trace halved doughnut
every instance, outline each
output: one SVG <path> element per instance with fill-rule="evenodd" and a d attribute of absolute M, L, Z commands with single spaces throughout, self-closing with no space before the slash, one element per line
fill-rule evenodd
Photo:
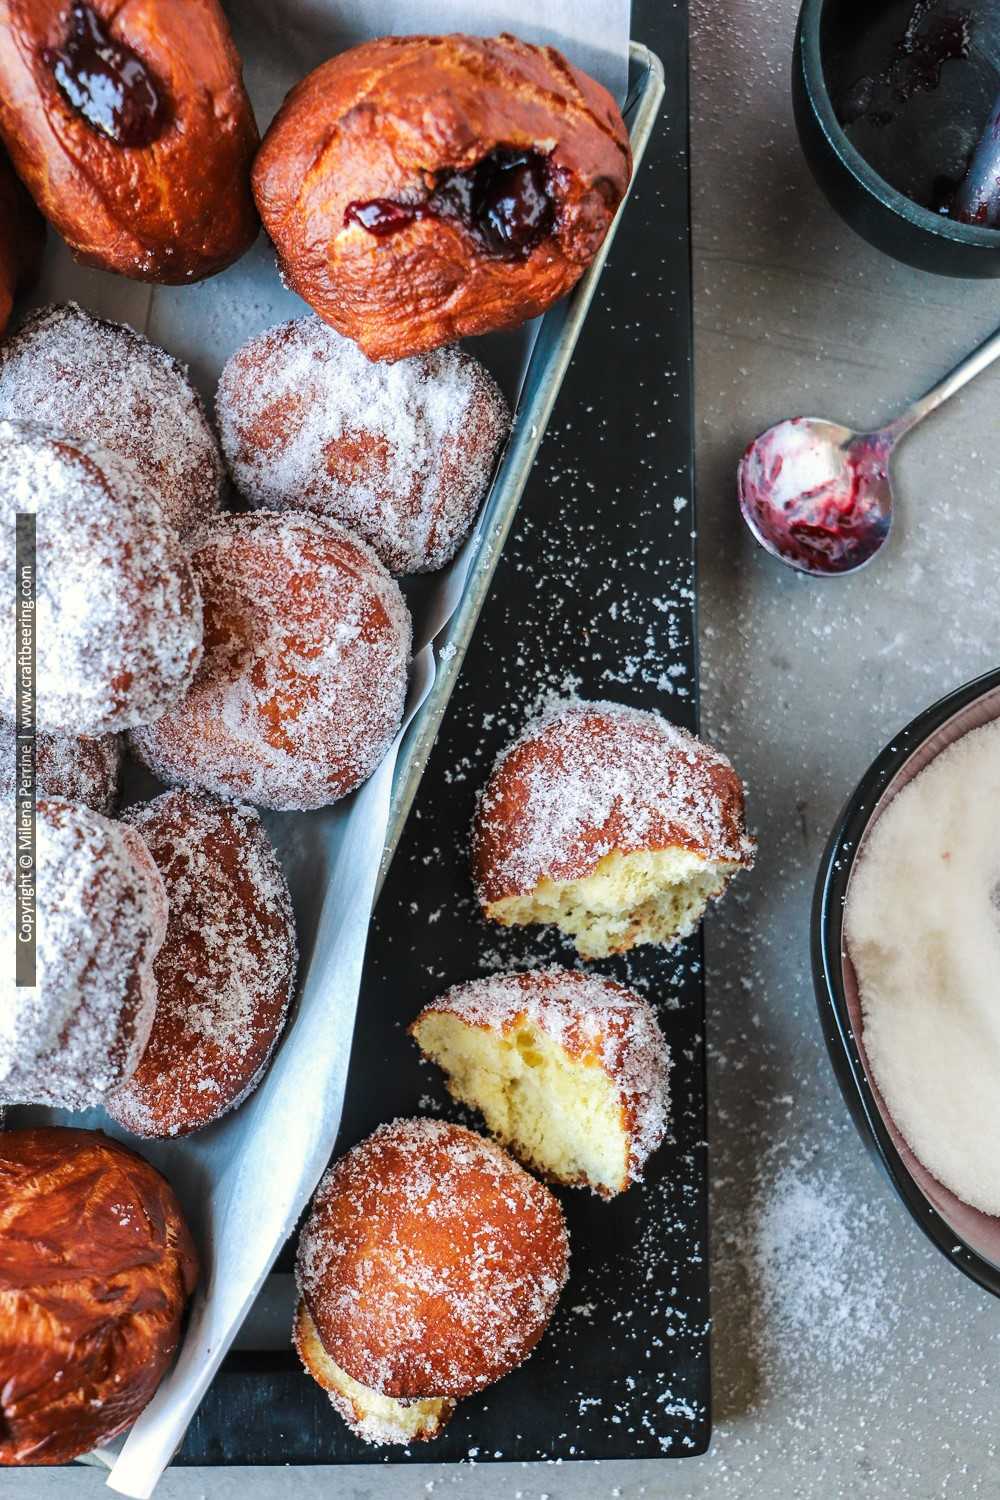
<path fill-rule="evenodd" d="M 479 799 L 472 840 L 473 873 L 483 914 L 502 925 L 553 924 L 573 940 L 582 958 L 600 958 L 646 943 L 670 946 L 693 931 L 711 899 L 719 897 L 739 869 L 752 867 L 755 845 L 745 830 L 743 784 L 725 755 L 656 714 L 613 703 L 576 701 L 560 705 L 537 720 L 501 755 Z"/>
<path fill-rule="evenodd" d="M 649 1002 L 610 980 L 576 971 L 553 969 L 501 974 L 456 986 L 426 1006 L 409 1029 L 424 1055 L 442 1067 L 450 1093 L 460 1102 L 481 1111 L 488 1127 L 520 1160 L 563 1184 L 587 1186 L 605 1198 L 615 1196 L 640 1178 L 644 1163 L 661 1142 L 667 1129 L 670 1052 Z"/>

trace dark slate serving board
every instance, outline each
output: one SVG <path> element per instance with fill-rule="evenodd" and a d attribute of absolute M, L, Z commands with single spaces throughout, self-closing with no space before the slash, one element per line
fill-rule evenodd
<path fill-rule="evenodd" d="M 465 851 L 474 795 L 496 754 L 547 693 L 574 692 L 657 708 L 681 725 L 698 726 L 693 546 L 691 350 L 687 130 L 687 16 L 683 6 L 636 0 L 633 33 L 662 57 L 668 85 L 663 111 L 409 822 L 379 903 L 371 939 L 338 1154 L 390 1117 L 430 1111 L 459 1119 L 434 1070 L 421 1066 L 404 1029 L 423 1003 L 448 985 L 495 968 L 574 960 L 555 936 L 486 928 L 472 905 Z M 527 1364 L 489 1391 L 462 1403 L 442 1438 L 411 1450 L 370 1448 L 354 1439 L 291 1353 L 245 1350 L 228 1356 L 177 1456 L 180 1464 L 284 1464 L 680 1456 L 704 1451 L 710 1434 L 704 1018 L 700 938 L 671 955 L 649 950 L 598 967 L 653 998 L 673 1049 L 673 1139 L 654 1157 L 643 1184 L 609 1205 L 579 1191 L 561 1192 L 574 1248 L 570 1283 L 548 1334 Z M 291 1269 L 291 1246 L 276 1269 Z"/>

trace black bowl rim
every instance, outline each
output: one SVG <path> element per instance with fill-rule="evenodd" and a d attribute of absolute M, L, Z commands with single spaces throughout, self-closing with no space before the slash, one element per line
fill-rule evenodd
<path fill-rule="evenodd" d="M 841 953 L 845 895 L 857 851 L 874 812 L 886 788 L 916 750 L 956 714 L 1000 686 L 1000 671 L 997 667 L 944 696 L 912 720 L 874 760 L 846 804 L 830 836 L 820 864 L 814 892 L 811 928 L 811 956 L 814 987 L 824 1037 L 841 1092 L 864 1143 L 873 1151 L 914 1220 L 948 1260 L 986 1290 L 1000 1298 L 1000 1267 L 979 1254 L 934 1209 L 907 1169 L 883 1121 L 853 1035 L 844 990 Z"/>
<path fill-rule="evenodd" d="M 853 145 L 836 118 L 827 88 L 820 47 L 820 25 L 826 0 L 803 0 L 799 17 L 799 59 L 806 91 L 819 124 L 831 149 L 859 184 L 889 210 L 935 238 L 956 244 L 996 251 L 1000 245 L 1000 230 L 964 224 L 925 208 L 891 186 Z"/>

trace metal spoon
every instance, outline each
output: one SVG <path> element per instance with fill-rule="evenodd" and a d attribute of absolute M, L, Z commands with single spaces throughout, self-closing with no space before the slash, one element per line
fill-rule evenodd
<path fill-rule="evenodd" d="M 761 433 L 748 447 L 737 468 L 740 511 L 751 532 L 766 551 L 797 570 L 819 577 L 852 572 L 868 563 L 888 538 L 894 508 L 889 464 L 897 441 L 1000 356 L 1000 329 L 955 367 L 952 372 L 888 425 L 875 431 L 859 433 L 825 419 L 806 417 L 787 419 Z"/>

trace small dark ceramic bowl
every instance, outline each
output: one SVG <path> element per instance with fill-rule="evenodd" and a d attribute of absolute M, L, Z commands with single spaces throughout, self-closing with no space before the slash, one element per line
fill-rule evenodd
<path fill-rule="evenodd" d="M 812 967 L 820 1019 L 831 1060 L 846 1103 L 865 1144 L 885 1168 L 895 1188 L 916 1222 L 947 1258 L 987 1290 L 1000 1297 L 1000 1220 L 964 1203 L 942 1185 L 916 1159 L 893 1122 L 871 1074 L 863 1044 L 861 1007 L 855 973 L 843 941 L 844 910 L 852 871 L 870 828 L 897 791 L 964 733 L 1000 718 L 1000 672 L 999 668 L 954 691 L 913 720 L 880 754 L 856 788 L 829 840 L 818 874 L 812 914 Z"/>
<path fill-rule="evenodd" d="M 793 104 L 799 138 L 809 167 L 834 209 L 857 232 L 882 251 L 919 269 L 965 278 L 1000 276 L 1000 231 L 964 224 L 926 207 L 889 182 L 858 149 L 839 122 L 835 104 L 869 63 L 873 72 L 883 65 L 892 25 L 900 26 L 898 4 L 885 0 L 804 0 L 799 16 L 793 60 Z M 932 92 L 917 101 L 917 119 L 899 156 L 899 180 L 930 181 L 934 173 L 961 175 L 978 133 L 987 119 L 996 90 L 995 76 L 984 65 L 968 85 L 962 80 L 951 98 L 935 101 Z"/>

